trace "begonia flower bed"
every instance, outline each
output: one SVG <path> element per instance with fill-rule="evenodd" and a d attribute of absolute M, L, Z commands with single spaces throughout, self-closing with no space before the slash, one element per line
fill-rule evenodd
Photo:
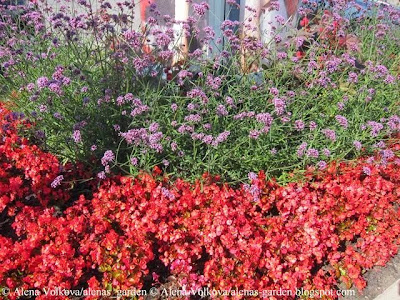
<path fill-rule="evenodd" d="M 17 299 L 16 290 L 30 290 L 41 294 L 35 299 L 70 299 L 60 296 L 51 298 L 43 291 L 56 288 L 106 290 L 112 295 L 119 290 L 161 288 L 168 286 L 197 290 L 204 288 L 219 290 L 242 289 L 263 291 L 285 289 L 324 290 L 355 287 L 361 290 L 367 285 L 362 274 L 375 265 L 384 265 L 397 253 L 400 240 L 400 213 L 398 209 L 400 190 L 399 138 L 393 138 L 381 152 L 376 153 L 374 162 L 362 158 L 352 163 L 332 163 L 323 171 L 308 170 L 304 181 L 281 186 L 273 181 L 266 181 L 264 173 L 251 174 L 251 184 L 235 188 L 219 183 L 218 178 L 206 174 L 193 184 L 181 179 L 169 180 L 157 167 L 152 174 L 142 173 L 136 177 L 115 176 L 104 181 L 84 183 L 91 193 L 76 195 L 73 184 L 75 179 L 89 178 L 91 173 L 82 169 L 63 167 L 53 155 L 42 151 L 17 134 L 17 128 L 30 125 L 20 116 L 1 107 L 0 115 L 0 287 L 11 289 L 10 299 Z"/>

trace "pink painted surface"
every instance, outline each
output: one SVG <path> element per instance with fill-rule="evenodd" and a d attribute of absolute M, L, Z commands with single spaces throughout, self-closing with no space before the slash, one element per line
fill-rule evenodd
<path fill-rule="evenodd" d="M 140 11 L 141 21 L 144 22 L 145 22 L 146 18 L 146 13 L 147 7 L 151 5 L 153 2 L 153 0 L 142 0 L 140 3 Z"/>
<path fill-rule="evenodd" d="M 297 11 L 298 4 L 299 0 L 285 0 L 285 4 L 287 12 L 287 13 L 289 17 L 294 15 Z"/>

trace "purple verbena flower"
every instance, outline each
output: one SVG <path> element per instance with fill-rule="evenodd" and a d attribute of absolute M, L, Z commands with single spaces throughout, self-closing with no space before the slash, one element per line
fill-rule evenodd
<path fill-rule="evenodd" d="M 382 77 L 388 74 L 388 68 L 387 70 L 386 66 L 382 65 L 377 65 L 374 70 L 378 78 L 381 77 Z"/>
<path fill-rule="evenodd" d="M 366 161 L 368 164 L 372 164 L 375 160 L 375 157 L 374 156 L 370 156 Z"/>
<path fill-rule="evenodd" d="M 269 89 L 269 92 L 274 96 L 278 96 L 279 94 L 279 90 L 277 88 L 273 87 Z"/>
<path fill-rule="evenodd" d="M 63 118 L 61 114 L 58 112 L 57 112 L 53 114 L 54 118 L 59 119 L 57 120 L 61 120 Z"/>
<path fill-rule="evenodd" d="M 348 120 L 346 119 L 347 118 L 341 115 L 336 115 L 335 117 L 336 121 L 340 124 L 339 125 L 347 129 L 348 127 Z"/>
<path fill-rule="evenodd" d="M 306 150 L 308 144 L 305 142 L 304 142 L 298 147 L 297 154 L 300 158 L 301 157 L 304 155 L 305 151 L 305 148 Z"/>
<path fill-rule="evenodd" d="M 207 12 L 209 8 L 209 4 L 206 2 L 204 1 L 199 4 L 194 3 L 193 5 L 193 9 L 196 15 L 197 14 L 199 16 L 204 16 Z"/>
<path fill-rule="evenodd" d="M 314 149 L 315 148 L 311 148 L 307 150 L 307 156 L 313 158 L 318 158 L 319 154 L 318 150 Z"/>
<path fill-rule="evenodd" d="M 317 164 L 317 165 L 319 169 L 319 170 L 323 170 L 327 167 L 327 163 L 324 161 L 319 161 Z"/>
<path fill-rule="evenodd" d="M 322 152 L 324 156 L 329 157 L 331 154 L 330 150 L 326 148 L 324 148 Z"/>
<path fill-rule="evenodd" d="M 389 149 L 385 150 L 382 150 L 381 152 L 382 158 L 386 160 L 391 159 L 395 157 L 395 155 L 393 151 Z"/>
<path fill-rule="evenodd" d="M 189 114 L 191 115 L 185 116 L 184 120 L 187 122 L 197 123 L 201 121 L 202 119 L 202 117 L 198 114 Z"/>
<path fill-rule="evenodd" d="M 104 166 L 109 165 L 107 164 L 115 159 L 115 156 L 112 150 L 106 150 L 101 160 L 102 165 Z"/>
<path fill-rule="evenodd" d="M 368 167 L 363 167 L 363 173 L 369 176 L 371 175 L 371 169 Z"/>
<path fill-rule="evenodd" d="M 187 105 L 187 109 L 190 111 L 192 111 L 196 109 L 196 105 L 192 103 L 190 103 Z"/>
<path fill-rule="evenodd" d="M 118 98 L 117 96 L 116 102 L 118 106 L 122 106 L 125 102 L 125 98 L 123 96 L 119 96 Z"/>
<path fill-rule="evenodd" d="M 197 88 L 195 88 L 193 89 L 187 93 L 187 95 L 188 97 L 193 99 L 194 98 L 200 98 L 204 104 L 208 103 L 208 98 L 205 93 L 201 89 Z"/>
<path fill-rule="evenodd" d="M 153 133 L 159 130 L 159 124 L 156 122 L 152 122 L 154 123 L 151 123 L 149 127 L 149 131 Z"/>
<path fill-rule="evenodd" d="M 216 109 L 216 112 L 218 116 L 224 116 L 228 115 L 228 112 L 225 106 L 223 105 L 218 105 Z"/>
<path fill-rule="evenodd" d="M 216 145 L 215 146 L 219 145 L 218 144 L 223 142 L 227 140 L 228 136 L 230 135 L 230 131 L 225 131 L 221 133 L 215 138 L 215 140 L 214 141 Z"/>
<path fill-rule="evenodd" d="M 219 77 L 213 77 L 212 75 L 208 75 L 207 78 L 207 85 L 211 87 L 211 89 L 216 90 L 218 90 L 220 87 L 222 83 L 222 79 Z"/>
<path fill-rule="evenodd" d="M 37 79 L 36 83 L 39 89 L 42 89 L 47 86 L 48 81 L 49 81 L 47 77 L 41 77 Z"/>
<path fill-rule="evenodd" d="M 261 133 L 259 132 L 261 131 L 255 130 L 250 130 L 249 137 L 253 139 L 258 139 Z"/>
<path fill-rule="evenodd" d="M 29 92 L 32 92 L 34 90 L 35 86 L 35 84 L 34 83 L 30 83 L 26 86 L 26 90 Z"/>
<path fill-rule="evenodd" d="M 133 166 L 137 166 L 138 164 L 138 159 L 136 157 L 132 157 L 130 160 L 130 162 Z"/>
<path fill-rule="evenodd" d="M 213 136 L 211 135 L 206 135 L 202 140 L 204 143 L 208 145 L 212 143 L 213 139 Z"/>
<path fill-rule="evenodd" d="M 65 75 L 61 80 L 61 81 L 64 86 L 68 86 L 70 84 L 71 80 L 69 77 L 65 77 Z"/>
<path fill-rule="evenodd" d="M 124 97 L 125 101 L 133 101 L 134 99 L 134 97 L 132 93 L 127 93 Z"/>
<path fill-rule="evenodd" d="M 380 123 L 373 121 L 368 121 L 367 124 L 367 126 L 371 128 L 371 135 L 372 137 L 376 137 L 383 128 L 383 125 Z"/>
<path fill-rule="evenodd" d="M 273 117 L 268 113 L 260 113 L 256 115 L 256 120 L 261 123 L 268 127 L 270 127 L 273 121 Z"/>
<path fill-rule="evenodd" d="M 286 108 L 286 104 L 284 100 L 276 97 L 272 100 L 275 107 L 275 111 L 277 115 L 282 115 L 284 112 Z"/>
<path fill-rule="evenodd" d="M 98 178 L 103 180 L 106 179 L 106 173 L 103 171 L 102 171 L 98 173 L 97 176 Z"/>
<path fill-rule="evenodd" d="M 41 104 L 39 107 L 39 111 L 42 112 L 47 112 L 48 108 L 47 109 L 47 105 Z"/>
<path fill-rule="evenodd" d="M 360 151 L 362 147 L 362 146 L 361 142 L 360 142 L 356 140 L 353 142 L 353 144 L 357 151 Z"/>
<path fill-rule="evenodd" d="M 309 124 L 309 128 L 312 132 L 313 131 L 317 128 L 317 126 L 316 122 L 312 121 L 311 120 Z"/>
<path fill-rule="evenodd" d="M 212 126 L 210 123 L 207 123 L 203 125 L 203 128 L 207 130 L 211 130 Z"/>
<path fill-rule="evenodd" d="M 385 79 L 384 82 L 384 83 L 389 84 L 393 84 L 395 82 L 396 78 L 393 76 L 389 74 L 388 74 Z"/>
<path fill-rule="evenodd" d="M 192 139 L 195 140 L 202 140 L 205 135 L 204 133 L 197 133 L 195 132 L 191 134 Z"/>
<path fill-rule="evenodd" d="M 353 83 L 357 83 L 358 81 L 358 75 L 356 73 L 352 72 L 349 73 L 348 82 Z"/>
<path fill-rule="evenodd" d="M 64 178 L 64 176 L 62 175 L 57 176 L 53 181 L 52 180 L 51 187 L 54 188 L 58 187 L 61 183 L 61 182 Z"/>
<path fill-rule="evenodd" d="M 232 97 L 227 96 L 225 99 L 225 103 L 230 106 L 233 107 L 234 107 L 234 101 Z"/>
<path fill-rule="evenodd" d="M 249 172 L 248 175 L 249 180 L 252 182 L 252 181 L 257 179 L 257 174 L 253 172 Z"/>
<path fill-rule="evenodd" d="M 177 149 L 177 143 L 176 142 L 172 142 L 170 146 L 172 151 L 176 151 Z"/>
<path fill-rule="evenodd" d="M 295 128 L 297 131 L 301 131 L 304 130 L 305 126 L 304 122 L 301 120 L 296 120 L 295 123 Z"/>
<path fill-rule="evenodd" d="M 334 130 L 328 129 L 323 129 L 322 132 L 326 137 L 327 138 L 333 141 L 336 141 L 336 132 Z"/>
<path fill-rule="evenodd" d="M 81 134 L 80 130 L 74 130 L 72 137 L 75 143 L 80 143 L 81 141 Z"/>

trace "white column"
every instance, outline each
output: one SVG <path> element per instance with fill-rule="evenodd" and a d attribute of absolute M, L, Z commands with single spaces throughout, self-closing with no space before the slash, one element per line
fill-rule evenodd
<path fill-rule="evenodd" d="M 240 20 L 245 25 L 243 29 L 243 36 L 249 36 L 254 37 L 258 39 L 260 38 L 260 34 L 259 27 L 260 23 L 259 21 L 261 9 L 261 0 L 242 0 L 240 6 Z M 250 7 L 256 11 L 254 12 L 246 9 L 246 7 Z"/>
<path fill-rule="evenodd" d="M 174 58 L 174 64 L 181 60 L 185 57 L 188 52 L 188 42 L 183 30 L 183 22 L 187 21 L 189 14 L 189 3 L 185 0 L 175 0 L 175 20 L 178 23 L 174 24 L 175 38 L 175 46 L 180 49 L 180 53 L 178 53 Z"/>
<path fill-rule="evenodd" d="M 285 37 L 287 30 L 286 26 L 282 26 L 277 20 L 277 17 L 282 17 L 285 23 L 288 19 L 288 14 L 286 8 L 284 0 L 276 0 L 279 4 L 279 10 L 274 10 L 270 11 L 266 8 L 262 14 L 261 12 L 260 21 L 260 25 L 261 39 L 263 43 L 270 43 L 273 38 L 277 35 L 281 36 L 283 38 Z M 268 7 L 270 3 L 267 3 L 264 8 Z"/>

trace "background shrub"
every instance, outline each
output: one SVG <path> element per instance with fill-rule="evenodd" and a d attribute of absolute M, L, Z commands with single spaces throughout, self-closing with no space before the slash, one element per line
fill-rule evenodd
<path fill-rule="evenodd" d="M 6 88 L 4 92 L 19 91 L 14 103 L 35 123 L 31 136 L 41 141 L 41 147 L 55 153 L 64 162 L 97 158 L 99 177 L 104 178 L 109 172 L 137 174 L 139 170 L 151 170 L 156 165 L 170 175 L 192 179 L 205 172 L 219 175 L 228 182 L 244 182 L 249 171 L 265 170 L 268 177 L 276 176 L 283 182 L 288 180 L 287 171 L 315 164 L 322 169 L 332 159 L 354 159 L 361 151 L 370 152 L 400 127 L 398 98 L 399 92 L 399 12 L 388 6 L 379 9 L 370 7 L 364 17 L 349 19 L 344 16 L 345 8 L 337 5 L 317 14 L 315 18 L 306 17 L 308 10 L 302 10 L 301 29 L 285 42 L 276 37 L 277 46 L 273 50 L 249 38 L 239 38 L 241 24 L 229 21 L 221 23 L 227 50 L 210 55 L 209 50 L 215 41 L 211 27 L 199 28 L 195 25 L 203 19 L 208 4 L 201 4 L 202 9 L 186 22 L 187 34 L 202 41 L 202 47 L 193 50 L 178 64 L 172 65 L 173 58 L 179 51 L 174 43 L 173 22 L 169 19 L 149 18 L 150 27 L 134 30 L 132 15 L 115 14 L 104 4 L 100 12 L 94 13 L 83 0 L 80 5 L 87 6 L 87 14 L 70 16 L 63 12 L 48 14 L 32 7 L 20 17 L 26 27 L 20 28 L 5 17 L 1 31 L 2 42 L 0 59 L 3 69 L 0 81 Z M 263 60 L 263 70 L 249 75 L 243 72 L 242 54 L 244 50 L 246 65 Z M 27 27 L 36 32 L 29 35 Z"/>

